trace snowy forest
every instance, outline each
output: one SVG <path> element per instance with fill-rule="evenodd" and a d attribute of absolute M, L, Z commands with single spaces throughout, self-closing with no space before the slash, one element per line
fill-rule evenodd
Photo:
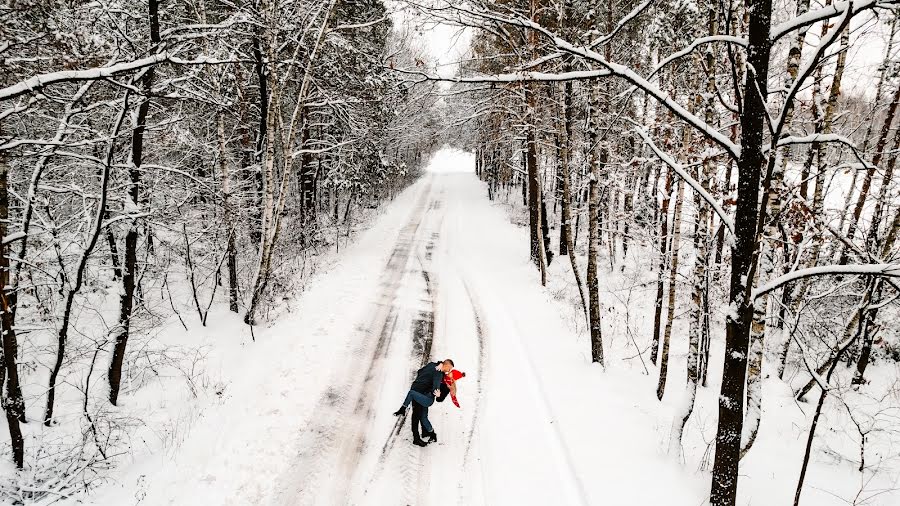
<path fill-rule="evenodd" d="M 139 1 L 0 0 L 0 389 L 5 426 L 0 455 L 0 502 L 11 504 L 451 504 L 892 505 L 900 501 L 900 183 L 893 174 L 900 154 L 900 0 L 355 0 Z"/>

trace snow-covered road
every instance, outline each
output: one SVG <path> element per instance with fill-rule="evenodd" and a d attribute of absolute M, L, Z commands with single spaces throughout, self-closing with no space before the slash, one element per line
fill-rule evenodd
<path fill-rule="evenodd" d="M 600 368 L 590 364 L 585 341 L 573 334 L 528 261 L 526 231 L 509 223 L 504 210 L 488 201 L 483 184 L 472 174 L 472 157 L 446 151 L 435 160 L 432 171 L 398 197 L 363 235 L 293 304 L 292 311 L 256 335 L 258 341 L 224 362 L 222 368 L 240 367 L 222 404 L 205 411 L 173 458 L 160 457 L 134 473 L 138 480 L 125 479 L 105 503 L 134 495 L 146 504 L 486 504 L 692 504 L 706 486 L 660 455 L 651 417 L 622 395 L 615 377 L 603 379 Z M 460 409 L 449 402 L 434 405 L 429 412 L 440 442 L 421 449 L 412 445 L 408 419 L 400 427 L 392 413 L 400 404 L 415 370 L 425 361 L 450 357 L 467 376 L 459 382 Z"/>

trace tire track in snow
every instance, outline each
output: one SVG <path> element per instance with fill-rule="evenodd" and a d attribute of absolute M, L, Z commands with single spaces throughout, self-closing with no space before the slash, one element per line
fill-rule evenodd
<path fill-rule="evenodd" d="M 504 359 L 516 363 L 516 355 L 521 356 L 521 360 L 527 364 L 529 370 L 535 370 L 534 362 L 523 341 L 524 333 L 517 320 L 510 312 L 507 304 L 497 299 L 503 295 L 499 287 L 504 287 L 502 283 L 493 282 L 483 276 L 471 275 L 471 265 L 477 265 L 478 254 L 467 251 L 473 246 L 461 238 L 457 242 L 463 247 L 462 256 L 458 261 L 464 285 L 476 312 L 476 323 L 481 329 L 480 367 L 487 362 L 486 343 L 483 337 L 489 334 L 498 338 L 491 341 L 491 345 L 503 350 Z M 577 472 L 567 444 L 561 433 L 542 381 L 533 375 L 522 375 L 520 385 L 531 390 L 538 416 L 543 419 L 542 425 L 553 428 L 542 432 L 554 460 L 561 490 L 560 503 L 586 505 L 590 504 L 583 484 Z M 463 235 L 462 215 L 457 215 L 456 233 Z M 483 492 L 488 488 L 486 476 L 482 467 L 481 474 Z M 465 458 L 468 464 L 472 443 L 471 439 L 466 448 Z M 480 405 L 476 415 L 483 413 L 484 406 Z M 490 312 L 480 312 L 480 307 L 487 307 Z M 474 425 L 470 436 L 474 439 Z M 483 503 L 490 504 L 486 496 Z M 502 330 L 492 332 L 486 329 Z M 464 491 L 460 488 L 460 498 Z"/>
<path fill-rule="evenodd" d="M 464 453 L 464 466 L 468 465 L 473 441 L 482 407 L 483 387 L 482 383 L 484 375 L 486 360 L 486 349 L 485 345 L 486 337 L 486 333 L 481 314 L 480 306 L 477 302 L 467 281 L 462 277 L 463 284 L 469 301 L 476 326 L 476 332 L 478 343 L 478 359 L 476 383 L 476 393 L 475 404 L 469 432 L 467 436 L 466 447 Z M 462 483 L 459 488 L 462 489 Z"/>
<path fill-rule="evenodd" d="M 543 433 L 552 449 L 553 457 L 558 462 L 559 475 L 568 490 L 569 504 L 577 503 L 583 505 L 590 504 L 585 488 L 575 466 L 571 453 L 558 424 L 543 383 L 539 377 L 534 375 L 523 375 L 520 384 L 531 388 L 534 397 L 537 401 L 534 406 L 539 416 L 545 420 L 545 425 L 553 428 Z M 513 344 L 507 348 L 511 355 L 518 354 L 527 365 L 529 370 L 537 370 L 531 355 L 529 351 L 523 342 L 524 333 L 518 321 L 509 312 L 504 305 L 494 304 L 497 309 L 494 314 L 495 322 L 499 320 L 505 324 L 500 328 L 509 328 L 513 330 L 514 336 L 507 336 L 507 340 Z"/>
<path fill-rule="evenodd" d="M 418 359 L 418 364 L 411 372 L 411 380 L 415 370 L 425 365 L 431 356 L 435 332 L 435 315 L 437 311 L 435 283 L 429 270 L 435 243 L 439 238 L 439 232 L 432 232 L 429 240 L 425 246 L 425 260 L 417 251 L 416 258 L 420 268 L 419 272 L 425 284 L 426 302 L 431 310 L 420 311 L 412 323 L 413 348 L 411 354 L 413 360 Z M 421 488 L 421 471 L 424 466 L 419 448 L 409 444 L 403 451 L 404 455 L 400 458 L 398 474 L 402 477 L 402 489 L 404 493 L 402 504 L 421 504 L 421 497 L 415 490 Z M 368 480 L 365 492 L 367 493 L 373 484 L 381 477 L 394 450 L 403 427 L 410 418 L 405 412 L 395 422 L 380 452 L 375 470 Z M 428 212 L 441 210 L 440 195 L 429 204 Z M 441 214 L 439 224 L 443 222 L 443 214 Z"/>
<path fill-rule="evenodd" d="M 329 487 L 333 504 L 344 504 L 350 490 L 345 479 L 354 476 L 366 443 L 365 420 L 370 419 L 372 414 L 371 400 L 375 384 L 374 379 L 382 369 L 398 320 L 395 298 L 410 259 L 415 241 L 425 214 L 425 207 L 431 191 L 430 179 L 419 195 L 408 222 L 401 230 L 383 272 L 375 310 L 367 325 L 358 329 L 367 335 L 352 352 L 354 358 L 344 367 L 340 367 L 331 384 L 317 404 L 308 427 L 302 430 L 299 440 L 299 452 L 295 466 L 290 473 L 278 481 L 287 481 L 289 485 L 280 487 L 274 502 L 282 504 L 314 503 L 323 487 Z M 359 382 L 356 368 L 360 361 L 371 364 L 364 379 Z M 330 479 L 319 480 L 322 470 L 330 470 Z M 336 466 L 327 465 L 328 458 L 337 453 Z M 375 328 L 379 329 L 375 344 L 369 338 Z M 338 434 L 350 437 L 338 438 Z"/>

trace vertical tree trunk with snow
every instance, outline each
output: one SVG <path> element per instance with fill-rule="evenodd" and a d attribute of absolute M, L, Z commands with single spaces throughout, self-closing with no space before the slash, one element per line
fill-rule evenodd
<path fill-rule="evenodd" d="M 4 312 L 0 316 L 0 332 L 2 332 L 2 362 L 0 368 L 0 396 L 2 396 L 2 405 L 6 418 L 14 462 L 17 468 L 22 469 L 24 460 L 24 441 L 19 422 L 25 422 L 25 407 L 20 386 L 17 361 L 18 351 L 17 339 L 13 322 L 13 310 L 10 292 L 10 267 L 9 254 L 10 244 L 3 244 L 0 248 L 0 309 Z M 9 213 L 8 170 L 7 154 L 5 150 L 0 150 L 0 238 L 5 238 L 9 232 L 7 228 Z M 0 124 L 0 134 L 2 134 L 2 124 Z M 1 391 L 5 385 L 5 392 Z"/>
<path fill-rule="evenodd" d="M 234 221 L 232 210 L 230 173 L 228 167 L 224 121 L 224 112 L 220 110 L 217 116 L 217 130 L 219 145 L 219 165 L 222 184 L 224 222 L 227 228 L 226 253 L 229 284 L 229 310 L 238 313 L 238 290 L 237 267 L 237 258 L 235 241 L 236 227 Z"/>
<path fill-rule="evenodd" d="M 586 324 L 590 327 L 590 318 L 584 293 L 584 289 L 577 261 L 572 233 L 570 229 L 572 221 L 571 210 L 572 196 L 571 185 L 570 154 L 570 146 L 572 135 L 572 81 L 567 81 L 564 85 L 563 115 L 564 119 L 564 134 L 561 139 L 560 159 L 560 167 L 562 183 L 562 205 L 561 240 L 565 240 L 566 249 L 579 293 L 583 311 L 586 318 Z"/>
<path fill-rule="evenodd" d="M 267 108 L 266 129 L 266 141 L 264 195 L 260 250 L 254 278 L 250 305 L 244 319 L 247 324 L 254 324 L 256 311 L 268 284 L 274 252 L 281 230 L 282 216 L 288 192 L 295 140 L 298 133 L 303 132 L 307 125 L 307 100 L 313 66 L 334 13 L 336 0 L 332 0 L 321 12 L 322 16 L 321 23 L 317 28 L 317 36 L 303 72 L 300 87 L 293 99 L 293 112 L 285 122 L 282 116 L 282 100 L 285 91 L 282 77 L 276 72 L 278 60 L 275 56 L 277 42 L 274 34 L 268 34 L 263 40 L 271 67 L 267 73 L 270 102 Z M 278 13 L 276 7 L 266 7 L 266 21 L 274 26 Z M 289 77 L 297 62 L 293 61 L 288 64 L 285 77 Z M 276 161 L 279 165 L 280 181 L 276 180 Z M 276 142 L 281 151 L 276 154 Z M 349 216 L 350 201 L 345 219 Z M 276 138 L 276 124 L 280 135 Z"/>
<path fill-rule="evenodd" d="M 689 319 L 687 370 L 687 383 L 685 395 L 680 412 L 676 412 L 670 437 L 669 454 L 677 457 L 681 456 L 681 442 L 684 428 L 694 408 L 698 383 L 700 379 L 701 345 L 704 335 L 704 326 L 706 319 L 707 278 L 706 267 L 709 260 L 709 238 L 708 234 L 710 214 L 708 205 L 695 193 L 695 206 L 698 211 L 695 242 L 696 251 L 693 268 L 693 281 Z M 707 47 L 704 57 L 704 65 L 706 69 L 706 95 L 704 103 L 706 123 L 712 125 L 716 119 L 715 100 L 716 83 L 715 56 L 711 47 Z M 704 190 L 709 191 L 716 168 L 715 159 L 706 154 L 698 170 L 697 178 Z M 708 35 L 715 36 L 718 32 L 718 15 L 716 2 L 712 0 L 706 1 Z"/>
<path fill-rule="evenodd" d="M 604 365 L 597 267 L 599 252 L 599 229 L 598 225 L 599 203 L 599 163 L 605 163 L 605 149 L 597 147 L 598 129 L 598 92 L 596 83 L 590 83 L 591 93 L 589 113 L 590 163 L 588 204 L 588 252 L 587 285 L 589 304 L 589 314 L 592 361 Z M 597 153 L 599 148 L 603 153 Z"/>
<path fill-rule="evenodd" d="M 662 346 L 660 357 L 660 369 L 658 381 L 657 394 L 658 399 L 663 400 L 667 378 L 670 344 L 675 311 L 676 297 L 676 284 L 679 264 L 680 236 L 682 205 L 684 194 L 684 185 L 679 179 L 676 183 L 677 191 L 673 220 L 672 237 L 670 249 L 671 254 L 670 264 L 666 322 L 663 333 Z"/>
<path fill-rule="evenodd" d="M 660 336 L 662 329 L 662 311 L 664 291 L 664 277 L 668 248 L 668 211 L 672 187 L 672 171 L 667 167 L 664 194 L 662 200 L 659 219 L 660 223 L 659 254 L 657 280 L 656 302 L 654 316 L 654 327 L 651 345 L 651 360 L 653 364 L 657 364 L 658 351 Z"/>
<path fill-rule="evenodd" d="M 541 225 L 541 218 L 543 197 L 541 191 L 540 177 L 538 164 L 536 132 L 537 127 L 536 94 L 534 83 L 527 83 L 522 87 L 525 98 L 526 114 L 526 158 L 528 197 L 531 259 L 538 265 L 541 275 L 542 285 L 546 285 L 546 255 L 544 249 L 544 243 Z M 538 38 L 536 30 L 530 30 L 528 36 L 529 54 L 534 55 Z M 530 7 L 532 20 L 536 21 L 538 9 L 536 0 L 531 0 Z"/>
<path fill-rule="evenodd" d="M 125 240 L 125 255 L 122 280 L 123 290 L 120 299 L 118 325 L 115 331 L 115 343 L 108 376 L 110 390 L 109 397 L 111 404 L 116 405 L 120 386 L 123 363 L 130 331 L 133 312 L 133 299 L 136 286 L 138 227 L 138 218 L 134 217 L 130 221 Z M 131 165 L 128 170 L 130 182 L 125 200 L 126 212 L 138 213 L 140 203 L 144 136 L 149 112 L 150 100 L 155 71 L 151 66 L 141 79 L 142 90 L 145 95 L 138 108 L 131 140 Z M 149 0 L 149 21 L 151 46 L 155 49 L 161 41 L 159 25 L 158 0 Z"/>
<path fill-rule="evenodd" d="M 265 183 L 264 165 L 266 161 L 265 155 L 269 136 L 270 117 L 269 108 L 271 98 L 269 91 L 269 79 L 265 61 L 262 51 L 262 35 L 256 34 L 253 38 L 254 67 L 259 91 L 259 122 L 254 157 L 254 162 L 260 166 L 250 173 L 250 184 L 253 189 L 254 203 L 251 207 L 252 224 L 250 228 L 250 239 L 258 247 L 262 245 L 262 234 L 265 210 Z"/>
<path fill-rule="evenodd" d="M 49 375 L 44 420 L 44 424 L 48 426 L 52 425 L 58 376 L 61 370 L 66 353 L 69 325 L 75 297 L 81 289 L 88 260 L 97 242 L 100 235 L 108 201 L 108 187 L 110 179 L 116 146 L 115 140 L 120 132 L 129 108 L 129 100 L 131 89 L 126 91 L 121 110 L 110 134 L 108 147 L 101 175 L 101 183 L 98 207 L 94 221 L 93 230 L 85 247 L 80 256 L 72 284 L 68 289 L 65 296 L 65 302 L 59 318 L 60 322 L 57 338 L 57 352 L 55 361 Z"/>
<path fill-rule="evenodd" d="M 729 293 L 729 308 L 726 318 L 726 337 L 722 383 L 719 398 L 719 413 L 710 501 L 712 506 L 733 506 L 736 502 L 740 453 L 749 334 L 752 315 L 752 304 L 748 299 L 748 284 L 752 274 L 754 253 L 757 246 L 757 229 L 760 211 L 758 202 L 761 173 L 765 161 L 762 146 L 765 129 L 768 69 L 771 46 L 769 38 L 772 6 L 770 0 L 748 0 L 747 9 L 749 13 L 748 56 L 741 114 L 741 150 L 738 165 L 738 194 L 734 225 L 735 240 L 731 250 L 732 260 Z"/>
<path fill-rule="evenodd" d="M 762 416 L 762 372 L 770 295 L 753 300 L 753 320 L 751 327 L 747 381 L 747 399 L 746 418 L 742 436 L 741 457 L 745 456 L 755 442 Z M 781 262 L 784 254 L 779 226 L 782 208 L 781 196 L 784 192 L 784 173 L 790 153 L 789 147 L 780 152 L 781 159 L 774 162 L 766 199 L 768 206 L 765 215 L 766 222 L 760 242 L 760 263 L 756 283 L 765 283 L 784 269 Z M 836 68 L 820 128 L 822 133 L 829 134 L 842 76 L 846 51 L 840 51 Z M 787 66 L 789 86 L 793 85 L 797 78 L 801 53 L 805 38 L 805 30 L 800 30 L 789 52 Z M 826 169 L 824 165 L 825 143 L 816 143 L 815 147 L 819 162 L 814 195 L 814 214 L 821 212 L 822 190 Z M 791 103 L 787 106 L 785 124 L 790 127 L 795 109 Z M 808 10 L 808 2 L 798 4 L 797 16 L 801 15 Z M 814 246 L 813 261 L 817 260 L 820 241 L 816 241 Z M 790 344 L 790 338 L 782 338 L 784 343 Z M 779 323 L 776 328 L 783 328 Z"/>
<path fill-rule="evenodd" d="M 798 76 L 800 62 L 808 28 L 799 30 L 788 52 L 787 68 L 788 76 L 787 86 L 794 85 Z M 780 162 L 773 172 L 772 185 L 783 185 L 783 175 L 791 155 L 791 146 L 786 146 L 782 149 Z M 778 363 L 778 377 L 782 378 L 791 340 L 790 336 L 781 335 L 783 360 Z M 790 103 L 786 111 L 785 125 L 789 131 L 792 125 L 795 109 L 794 104 Z M 777 233 L 776 219 L 772 218 L 769 223 L 769 227 L 764 233 L 774 241 Z M 796 16 L 801 16 L 809 10 L 809 0 L 800 0 L 797 5 Z M 780 198 L 780 194 L 773 190 L 769 196 L 769 201 Z M 791 293 L 791 286 L 783 288 L 785 296 L 789 298 Z M 783 322 L 777 321 L 776 326 L 783 335 Z M 741 454 L 745 454 L 749 447 L 745 443 Z M 758 416 L 754 423 L 760 422 Z M 806 196 L 802 190 L 801 195 Z"/>

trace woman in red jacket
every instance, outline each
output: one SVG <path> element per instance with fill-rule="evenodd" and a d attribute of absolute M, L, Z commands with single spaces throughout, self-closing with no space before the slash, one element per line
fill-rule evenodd
<path fill-rule="evenodd" d="M 446 398 L 447 394 L 449 394 L 455 406 L 460 407 L 460 405 L 457 399 L 457 392 L 456 381 L 466 376 L 465 373 L 454 369 L 446 373 L 440 386 L 441 394 L 436 400 L 438 402 L 443 402 Z"/>

